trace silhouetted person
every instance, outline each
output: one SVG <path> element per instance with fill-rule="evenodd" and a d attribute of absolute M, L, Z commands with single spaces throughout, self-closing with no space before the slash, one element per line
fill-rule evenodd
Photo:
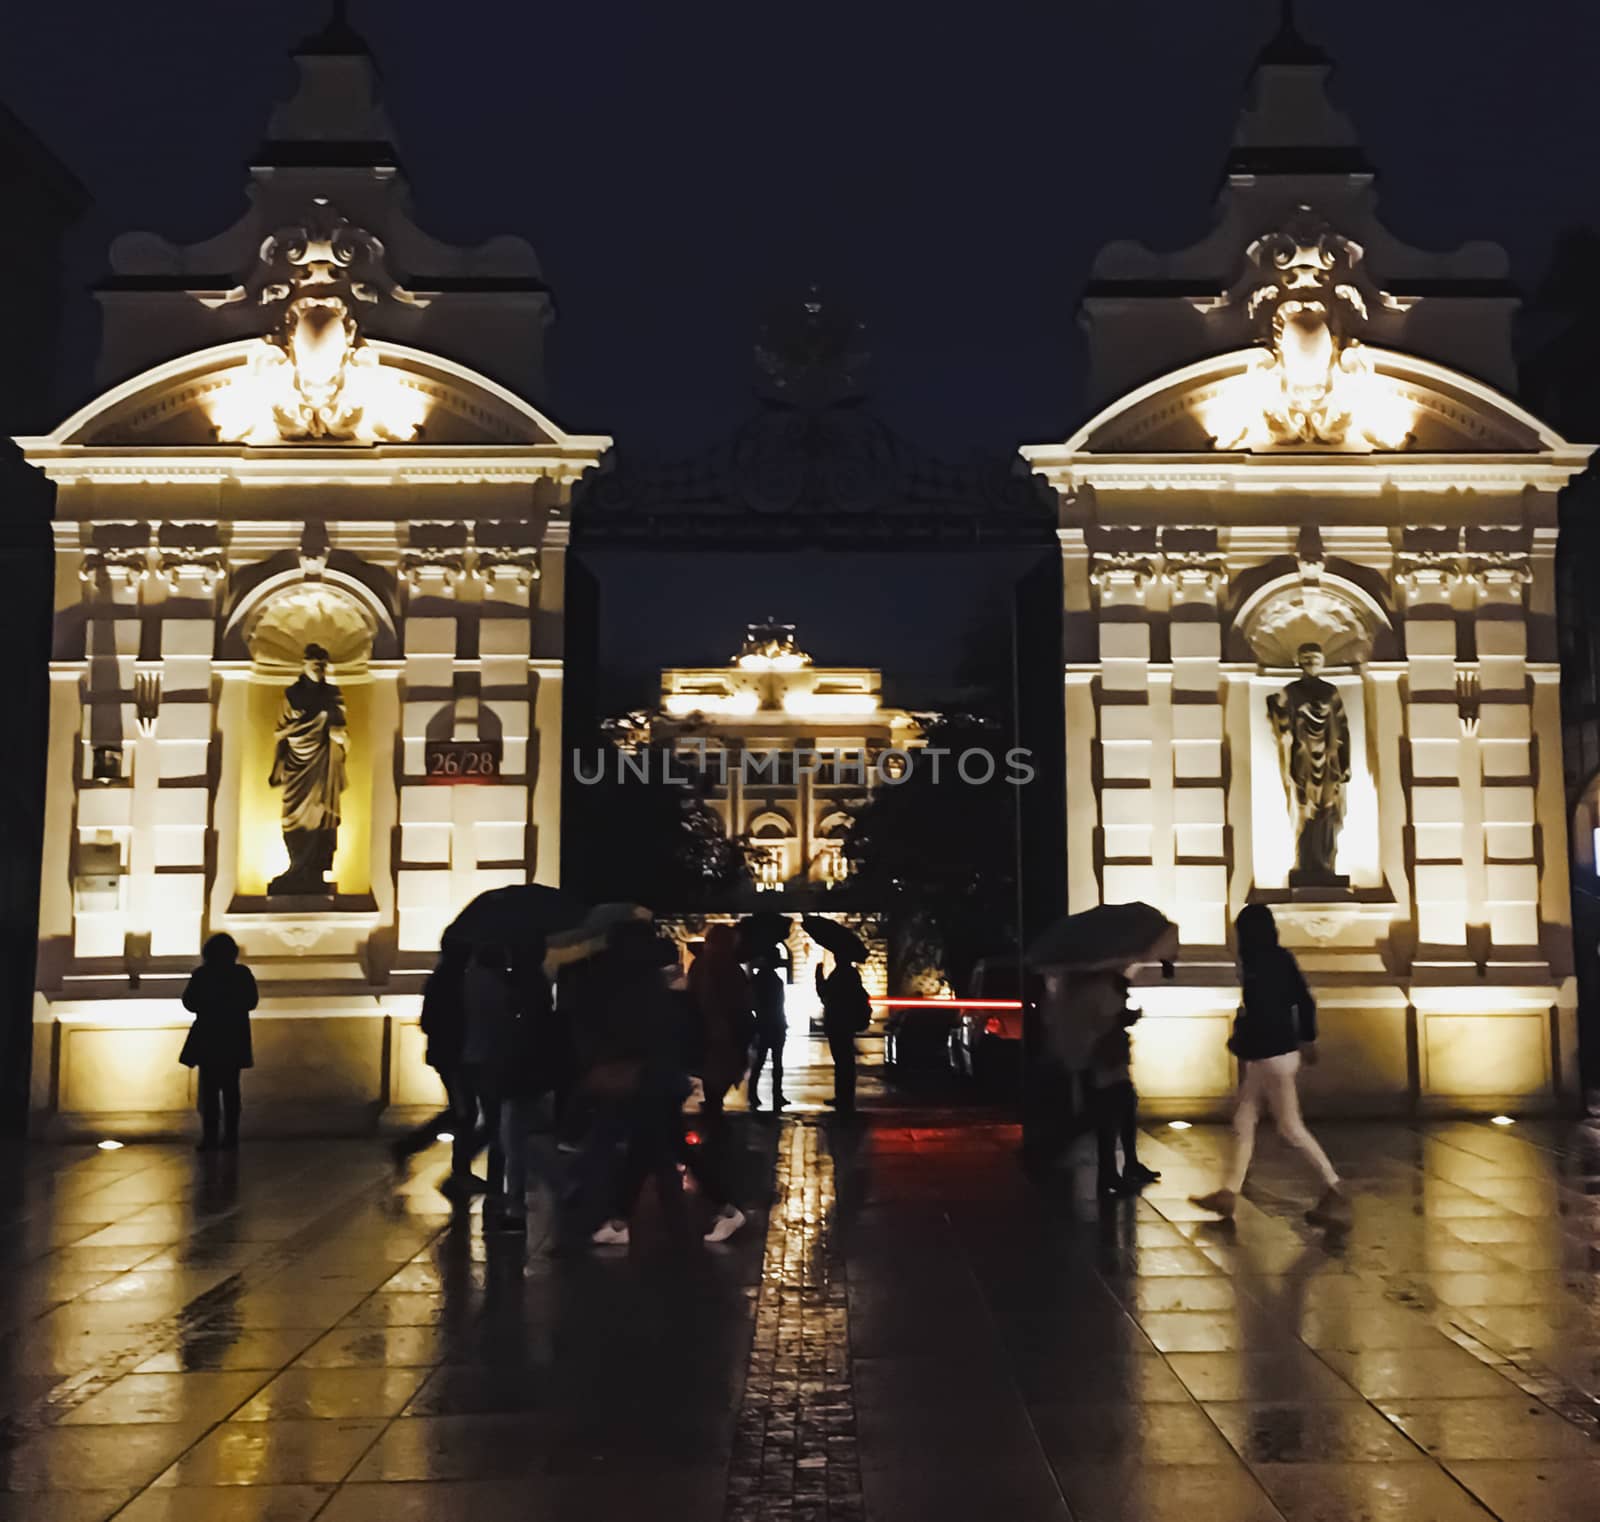
<path fill-rule="evenodd" d="M 198 1069 L 199 1105 L 202 1121 L 201 1151 L 238 1146 L 241 1106 L 240 1073 L 254 1064 L 249 1017 L 259 998 L 254 976 L 238 960 L 238 946 L 230 935 L 216 934 L 202 948 L 202 962 L 189 979 L 182 998 L 183 1006 L 195 1015 L 178 1060 L 185 1066 Z"/>
<path fill-rule="evenodd" d="M 788 1103 L 783 1093 L 784 1047 L 787 1033 L 784 982 L 778 971 L 775 958 L 768 956 L 758 960 L 754 966 L 751 979 L 754 1016 L 754 1039 L 748 1086 L 748 1099 L 751 1110 L 759 1109 L 758 1085 L 762 1070 L 770 1058 L 774 1109 L 780 1109 Z"/>
<path fill-rule="evenodd" d="M 1272 910 L 1264 904 L 1246 905 L 1235 922 L 1241 984 L 1241 1009 L 1228 1044 L 1240 1063 L 1241 1075 L 1233 1122 L 1235 1141 L 1231 1167 L 1223 1188 L 1192 1199 L 1195 1204 L 1231 1219 L 1248 1171 L 1262 1108 L 1273 1114 L 1280 1136 L 1303 1154 L 1322 1180 L 1325 1193 L 1306 1216 L 1313 1224 L 1339 1226 L 1347 1223 L 1347 1208 L 1337 1172 L 1305 1124 L 1298 1104 L 1297 1077 L 1302 1061 L 1315 1065 L 1317 1032 L 1315 1003 L 1294 956 L 1280 945 Z"/>
<path fill-rule="evenodd" d="M 503 1139 L 502 1110 L 506 1092 L 505 1066 L 518 1016 L 518 999 L 507 946 L 489 943 L 475 948 L 463 978 L 463 1029 L 459 1085 L 462 1104 L 461 1126 L 470 1134 L 480 1114 L 488 1139 L 487 1191 L 493 1216 L 506 1204 L 506 1157 Z"/>
<path fill-rule="evenodd" d="M 397 1164 L 432 1145 L 440 1130 L 448 1127 L 452 1133 L 452 1171 L 440 1189 L 451 1197 L 462 1198 L 487 1186 L 471 1174 L 471 1161 L 483 1143 L 475 1118 L 471 1125 L 460 1124 L 464 1106 L 460 1092 L 460 1065 L 464 1025 L 463 984 L 470 953 L 457 945 L 443 949 L 439 960 L 424 987 L 420 1025 L 426 1040 L 425 1061 L 438 1075 L 448 1098 L 446 1108 L 395 1140 L 391 1148 Z"/>
<path fill-rule="evenodd" d="M 746 1076 L 754 1023 L 751 984 L 737 958 L 735 929 L 730 925 L 718 924 L 708 928 L 701 951 L 689 969 L 688 982 L 704 1096 L 701 1117 L 701 1147 L 693 1164 L 705 1198 L 717 1211 L 705 1241 L 726 1241 L 745 1223 L 745 1215 L 732 1200 L 729 1141 L 724 1106 L 725 1095 Z"/>
<path fill-rule="evenodd" d="M 683 1153 L 683 1105 L 690 1092 L 681 970 L 671 951 L 648 922 L 628 921 L 611 929 L 607 950 L 592 961 L 585 996 L 580 1000 L 577 1032 L 585 1059 L 583 1089 L 593 1103 L 595 1118 L 586 1150 L 587 1175 L 594 1178 L 609 1162 L 619 1141 L 626 1139 L 626 1156 L 614 1189 L 608 1190 L 608 1214 L 590 1238 L 597 1245 L 627 1245 L 630 1239 L 629 1219 L 647 1180 L 654 1175 L 664 1207 L 672 1211 L 682 1203 L 678 1165 Z"/>
<path fill-rule="evenodd" d="M 1084 974 L 1085 984 L 1091 979 L 1104 979 L 1103 997 L 1107 1001 L 1109 1024 L 1091 1042 L 1085 1074 L 1085 1099 L 1095 1127 L 1097 1148 L 1097 1189 L 1102 1198 L 1136 1193 L 1160 1176 L 1140 1163 L 1137 1156 L 1137 1093 L 1132 1080 L 1130 1026 L 1138 1020 L 1138 1011 L 1127 1006 L 1129 979 L 1119 972 Z"/>
<path fill-rule="evenodd" d="M 840 959 L 831 975 L 824 976 L 820 962 L 815 973 L 815 985 L 823 1006 L 823 1027 L 834 1069 L 836 1094 L 826 1102 L 843 1115 L 853 1114 L 855 1107 L 856 1077 L 855 1037 L 870 1023 L 871 1006 L 855 963 Z"/>

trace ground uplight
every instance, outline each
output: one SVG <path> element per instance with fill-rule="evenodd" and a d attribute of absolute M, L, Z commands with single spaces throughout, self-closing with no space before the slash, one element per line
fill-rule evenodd
<path fill-rule="evenodd" d="M 453 1133 L 446 1131 L 436 1132 L 436 1141 L 448 1144 L 453 1142 L 455 1138 Z"/>
<path fill-rule="evenodd" d="M 1178 1131 L 1183 1131 L 1191 1128 L 1191 1123 L 1185 1120 L 1175 1120 L 1168 1123 L 1168 1128 Z"/>
<path fill-rule="evenodd" d="M 1498 1126 L 1509 1126 L 1515 1123 L 1513 1117 L 1502 1114 L 1491 1117 L 1491 1123 Z"/>
<path fill-rule="evenodd" d="M 113 1151 L 122 1149 L 124 1145 L 121 1141 L 108 1138 L 100 1141 L 97 1145 L 99 1150 L 106 1151 Z"/>

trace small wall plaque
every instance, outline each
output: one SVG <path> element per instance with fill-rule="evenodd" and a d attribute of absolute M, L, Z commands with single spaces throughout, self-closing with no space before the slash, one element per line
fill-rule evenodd
<path fill-rule="evenodd" d="M 499 781 L 501 773 L 502 746 L 498 740 L 441 740 L 425 742 L 425 771 L 428 782 L 438 784 L 469 784 Z"/>

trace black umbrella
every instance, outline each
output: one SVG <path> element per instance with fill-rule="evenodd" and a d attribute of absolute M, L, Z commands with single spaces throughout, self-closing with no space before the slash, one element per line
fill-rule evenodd
<path fill-rule="evenodd" d="M 869 954 L 868 949 L 861 937 L 847 927 L 832 920 L 807 915 L 802 919 L 802 927 L 811 938 L 841 961 L 862 962 L 867 961 Z"/>
<path fill-rule="evenodd" d="M 1115 969 L 1142 962 L 1169 961 L 1176 956 L 1179 943 L 1177 927 L 1161 912 L 1146 903 L 1106 904 L 1061 919 L 1034 941 L 1028 952 L 1028 962 L 1038 967 L 1061 966 L 1086 971 Z"/>
<path fill-rule="evenodd" d="M 768 910 L 755 913 L 741 920 L 737 926 L 739 960 L 748 962 L 786 942 L 792 927 L 792 919 L 774 911 Z"/>
<path fill-rule="evenodd" d="M 499 943 L 515 948 L 536 935 L 540 937 L 581 924 L 588 912 L 585 904 L 567 892 L 540 884 L 516 884 L 484 892 L 469 903 L 444 932 L 441 945 L 451 949 L 466 949 L 482 945 Z"/>

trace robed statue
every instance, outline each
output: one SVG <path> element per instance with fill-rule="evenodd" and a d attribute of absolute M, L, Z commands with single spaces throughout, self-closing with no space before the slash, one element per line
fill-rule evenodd
<path fill-rule="evenodd" d="M 1267 699 L 1268 712 L 1277 738 L 1285 788 L 1296 831 L 1296 866 L 1290 877 L 1291 886 L 1342 886 L 1347 881 L 1335 872 L 1338 838 L 1344 822 L 1347 789 L 1351 774 L 1350 733 L 1345 709 L 1337 688 L 1321 675 L 1326 662 L 1322 647 L 1315 643 L 1306 643 L 1296 653 L 1302 675 Z"/>
<path fill-rule="evenodd" d="M 339 688 L 327 680 L 330 656 L 322 646 L 312 644 L 305 646 L 303 671 L 285 691 L 274 733 L 276 747 L 269 782 L 282 790 L 282 831 L 290 862 L 286 870 L 268 884 L 268 895 L 333 895 L 329 880 L 340 821 L 340 798 L 344 790 L 348 741 L 347 721 Z"/>

